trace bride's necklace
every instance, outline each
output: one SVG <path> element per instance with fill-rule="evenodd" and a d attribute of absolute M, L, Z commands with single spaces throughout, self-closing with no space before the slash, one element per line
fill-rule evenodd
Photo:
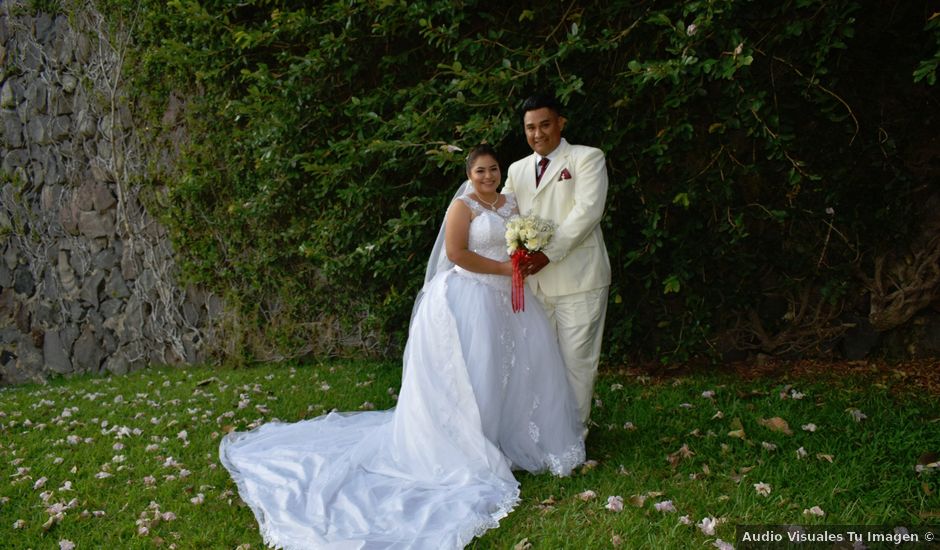
<path fill-rule="evenodd" d="M 482 198 L 482 196 L 475 192 L 474 194 L 480 202 L 489 207 L 490 210 L 496 211 L 497 209 L 495 205 L 498 203 L 500 196 L 501 195 L 497 194 L 495 200 L 491 203 Z"/>

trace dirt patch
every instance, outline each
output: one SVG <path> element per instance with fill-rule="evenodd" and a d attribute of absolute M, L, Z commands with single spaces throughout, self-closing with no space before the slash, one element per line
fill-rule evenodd
<path fill-rule="evenodd" d="M 719 365 L 689 364 L 665 367 L 654 363 L 614 369 L 628 375 L 643 375 L 654 379 L 668 380 L 703 373 L 723 373 L 732 374 L 744 380 L 770 380 L 775 383 L 808 380 L 814 381 L 837 380 L 843 383 L 850 381 L 857 384 L 880 384 L 898 394 L 919 394 L 934 397 L 940 396 L 940 359 L 921 359 L 894 363 L 874 360 L 848 361 L 801 360 L 788 361 L 769 359 L 760 359 Z"/>

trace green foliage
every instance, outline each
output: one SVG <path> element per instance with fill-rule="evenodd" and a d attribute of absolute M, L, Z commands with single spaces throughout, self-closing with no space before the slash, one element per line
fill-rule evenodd
<path fill-rule="evenodd" d="M 61 12 L 62 8 L 60 0 L 29 0 L 23 5 L 16 5 L 12 6 L 12 10 L 22 10 L 26 13 L 29 13 L 34 15 L 45 14 L 56 14 Z"/>
<path fill-rule="evenodd" d="M 326 1 L 311 9 L 303 3 L 256 1 L 242 2 L 142 1 L 131 75 L 158 130 L 166 99 L 173 90 L 188 98 L 186 126 L 190 138 L 177 172 L 159 177 L 168 190 L 164 215 L 188 278 L 226 294 L 252 322 L 244 326 L 289 353 L 322 336 L 303 330 L 306 321 L 328 319 L 400 344 L 428 251 L 450 195 L 464 177 L 461 152 L 482 140 L 498 145 L 505 164 L 528 153 L 516 109 L 530 92 L 548 88 L 568 104 L 568 141 L 598 146 L 607 153 L 610 188 L 604 230 L 614 269 L 606 350 L 612 362 L 637 354 L 679 361 L 713 349 L 716 336 L 753 308 L 772 327 L 787 322 L 764 308 L 768 294 L 784 296 L 803 287 L 826 288 L 830 299 L 856 298 L 861 289 L 853 277 L 861 261 L 909 233 L 912 178 L 898 156 L 907 138 L 924 132 L 904 101 L 916 88 L 909 77 L 929 41 L 918 6 L 898 0 L 865 7 L 854 1 L 735 2 L 730 0 L 643 3 L 603 2 L 549 3 L 536 10 L 519 1 L 493 6 L 474 1 Z M 131 16 L 135 11 L 115 1 L 114 17 Z"/>
<path fill-rule="evenodd" d="M 913 73 L 914 81 L 919 82 L 924 80 L 931 86 L 936 83 L 936 75 L 937 69 L 940 64 L 940 12 L 935 12 L 930 17 L 926 25 L 925 30 L 931 33 L 935 39 L 934 44 L 936 50 L 931 57 L 920 62 L 920 63 Z"/>

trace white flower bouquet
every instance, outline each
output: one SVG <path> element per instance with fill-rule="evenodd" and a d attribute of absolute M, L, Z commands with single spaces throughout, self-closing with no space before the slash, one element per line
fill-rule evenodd
<path fill-rule="evenodd" d="M 542 250 L 548 243 L 555 230 L 555 224 L 534 215 L 520 216 L 516 215 L 509 219 L 507 223 L 505 236 L 509 255 L 513 256 L 518 250 L 524 250 L 528 252 L 534 252 Z"/>
<path fill-rule="evenodd" d="M 521 264 L 529 253 L 540 251 L 548 244 L 555 230 L 555 224 L 549 221 L 533 215 L 514 216 L 508 220 L 505 235 L 508 253 L 511 257 L 513 265 L 512 286 L 512 306 L 514 312 L 524 311 L 524 298 L 523 277 L 521 271 Z"/>

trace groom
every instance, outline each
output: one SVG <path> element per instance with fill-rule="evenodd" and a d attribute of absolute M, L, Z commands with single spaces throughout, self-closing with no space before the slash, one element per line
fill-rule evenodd
<path fill-rule="evenodd" d="M 531 254 L 523 267 L 529 285 L 541 302 L 556 331 L 570 382 L 575 394 L 582 422 L 587 425 L 592 401 L 594 381 L 597 373 L 611 274 L 609 261 L 600 226 L 605 204 L 608 184 L 604 153 L 596 148 L 569 144 L 561 135 L 567 121 L 557 100 L 549 95 L 534 95 L 525 101 L 522 108 L 525 135 L 533 154 L 510 165 L 503 192 L 515 193 L 521 215 L 534 214 L 555 223 L 557 227 L 549 243 L 542 251 Z"/>

